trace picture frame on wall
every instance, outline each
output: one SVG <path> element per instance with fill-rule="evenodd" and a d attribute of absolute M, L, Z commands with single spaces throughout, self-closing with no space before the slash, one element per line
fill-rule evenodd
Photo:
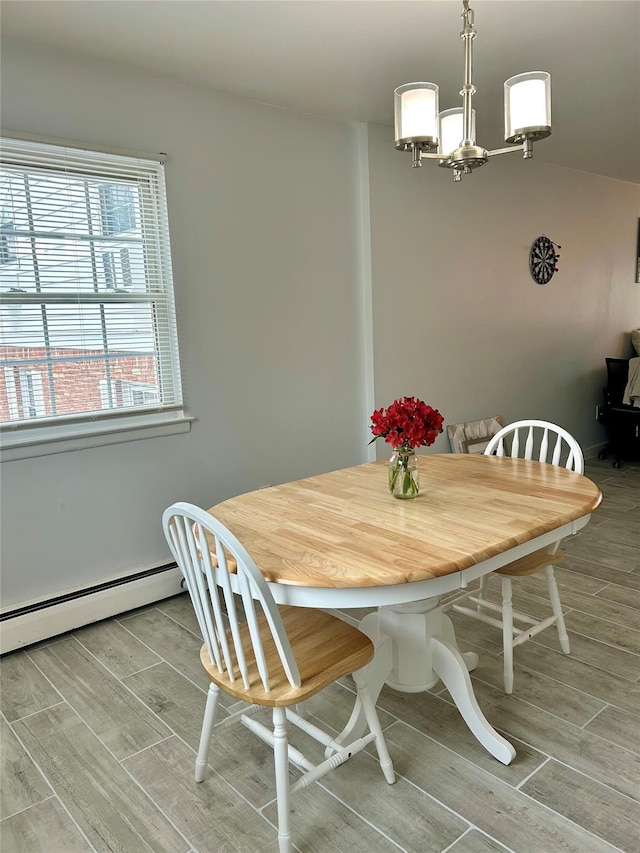
<path fill-rule="evenodd" d="M 503 426 L 502 416 L 496 416 L 469 422 L 447 425 L 447 432 L 453 453 L 462 453 L 479 454 L 483 453 L 490 440 Z"/>
<path fill-rule="evenodd" d="M 635 279 L 636 283 L 640 283 L 640 217 L 638 223 L 637 248 L 636 271 L 636 277 Z"/>

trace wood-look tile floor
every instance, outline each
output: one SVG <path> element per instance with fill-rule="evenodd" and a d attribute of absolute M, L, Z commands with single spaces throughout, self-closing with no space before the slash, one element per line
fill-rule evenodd
<path fill-rule="evenodd" d="M 490 757 L 473 738 L 441 685 L 428 694 L 403 694 L 384 688 L 377 705 L 398 777 L 395 786 L 386 785 L 375 760 L 365 752 L 294 799 L 293 830 L 297 850 L 312 853 L 379 853 L 402 850 L 412 853 L 486 853 L 509 850 L 519 853 L 589 853 L 616 850 L 640 852 L 640 465 L 590 461 L 586 473 L 602 487 L 605 500 L 588 527 L 567 542 L 565 564 L 557 573 L 571 641 L 571 656 L 562 655 L 553 627 L 515 651 L 515 688 L 512 697 L 503 693 L 500 638 L 494 628 L 454 617 L 460 647 L 478 651 L 481 660 L 472 677 L 477 698 L 490 722 L 515 744 L 518 756 L 508 768 Z M 3 853 L 73 853 L 79 851 L 252 853 L 277 850 L 271 751 L 242 727 L 226 730 L 211 748 L 212 768 L 202 785 L 193 781 L 195 753 L 207 686 L 198 658 L 200 640 L 189 602 L 185 594 L 5 656 L 2 660 L 0 842 Z M 310 713 L 338 731 L 348 717 L 353 697 L 349 682 L 337 684 L 310 703 Z M 548 610 L 542 581 L 530 578 L 519 580 L 513 602 L 536 613 Z"/>

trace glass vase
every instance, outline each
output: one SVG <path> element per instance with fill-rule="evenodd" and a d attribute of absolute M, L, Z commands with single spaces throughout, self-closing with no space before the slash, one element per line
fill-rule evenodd
<path fill-rule="evenodd" d="M 413 449 L 395 448 L 388 464 L 388 483 L 391 494 L 398 499 L 411 499 L 417 497 L 419 490 L 419 470 L 418 459 Z"/>

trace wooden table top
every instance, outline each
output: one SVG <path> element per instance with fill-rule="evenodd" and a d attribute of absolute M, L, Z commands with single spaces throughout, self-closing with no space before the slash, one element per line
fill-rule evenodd
<path fill-rule="evenodd" d="M 385 586 L 430 579 L 460 571 L 586 515 L 598 507 L 602 498 L 599 488 L 587 478 L 557 466 L 518 459 L 461 454 L 419 455 L 421 492 L 416 499 L 398 501 L 388 492 L 386 460 L 372 462 L 240 495 L 214 506 L 209 511 L 230 529 L 249 551 L 268 581 L 310 587 L 335 588 Z"/>

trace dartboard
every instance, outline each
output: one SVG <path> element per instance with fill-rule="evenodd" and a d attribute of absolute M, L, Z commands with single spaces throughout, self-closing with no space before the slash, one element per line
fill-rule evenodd
<path fill-rule="evenodd" d="M 539 284 L 545 284 L 549 282 L 556 270 L 556 262 L 558 258 L 555 245 L 547 236 L 540 236 L 534 242 L 531 248 L 530 255 L 530 269 L 533 279 Z"/>

